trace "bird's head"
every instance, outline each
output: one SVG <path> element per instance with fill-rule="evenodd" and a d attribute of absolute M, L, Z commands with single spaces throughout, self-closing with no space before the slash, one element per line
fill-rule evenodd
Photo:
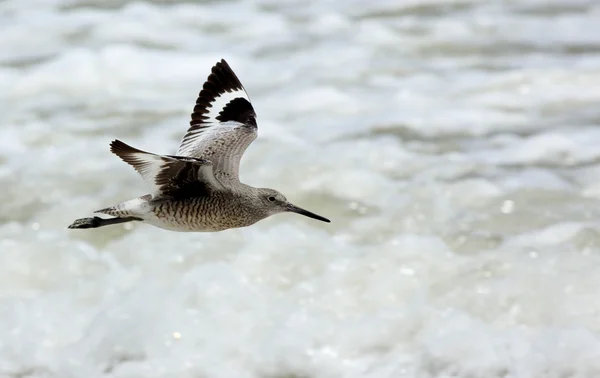
<path fill-rule="evenodd" d="M 267 210 L 268 214 L 272 215 L 284 212 L 292 212 L 325 222 L 330 223 L 330 220 L 309 211 L 303 209 L 292 204 L 279 192 L 275 190 L 266 188 L 260 188 L 258 191 L 259 198 L 262 204 Z"/>

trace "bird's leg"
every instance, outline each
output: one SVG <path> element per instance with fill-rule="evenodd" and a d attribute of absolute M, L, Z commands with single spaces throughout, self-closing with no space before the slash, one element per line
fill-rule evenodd
<path fill-rule="evenodd" d="M 68 228 L 71 229 L 81 229 L 96 228 L 115 224 L 124 223 L 132 221 L 142 221 L 143 219 L 135 217 L 122 217 L 124 218 L 117 217 L 113 218 L 105 219 L 98 217 L 92 217 L 90 218 L 83 218 L 75 220 Z"/>

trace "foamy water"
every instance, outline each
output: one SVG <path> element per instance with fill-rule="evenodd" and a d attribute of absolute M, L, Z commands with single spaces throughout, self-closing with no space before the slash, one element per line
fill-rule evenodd
<path fill-rule="evenodd" d="M 600 377 L 600 127 L 600 3 L 591 0 L 517 1 L 282 1 L 266 0 L 171 2 L 7 0 L 0 2 L 0 377 L 341 378 L 436 377 L 487 378 Z M 73 231 L 65 226 L 97 209 L 146 193 L 147 189 L 134 171 L 107 150 L 115 137 L 147 151 L 173 155 L 186 128 L 193 103 L 212 65 L 224 57 L 242 80 L 258 113 L 259 135 L 242 160 L 241 180 L 251 185 L 277 188 L 296 204 L 333 219 L 329 225 L 291 214 L 274 216 L 251 227 L 211 234 L 174 233 L 139 224 Z"/>

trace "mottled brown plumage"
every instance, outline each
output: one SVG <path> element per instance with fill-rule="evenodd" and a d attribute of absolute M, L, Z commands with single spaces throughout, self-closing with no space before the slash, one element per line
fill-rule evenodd
<path fill-rule="evenodd" d="M 117 140 L 111 142 L 111 151 L 134 168 L 151 188 L 151 193 L 123 203 L 96 211 L 114 217 L 109 219 L 97 217 L 77 219 L 69 228 L 93 228 L 132 221 L 142 221 L 168 230 L 207 232 L 249 226 L 269 216 L 283 212 L 294 212 L 326 222 L 330 220 L 290 204 L 282 194 L 272 189 L 252 187 L 239 182 L 239 163 L 243 153 L 257 135 L 256 115 L 242 84 L 226 62 L 222 59 L 213 68 L 199 95 L 191 119 L 190 126 L 181 143 L 176 155 L 157 155 L 137 149 Z"/>

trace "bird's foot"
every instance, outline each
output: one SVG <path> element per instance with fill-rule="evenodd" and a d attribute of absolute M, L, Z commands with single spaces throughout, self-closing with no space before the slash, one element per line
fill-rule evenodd
<path fill-rule="evenodd" d="M 97 217 L 94 217 L 90 218 L 83 218 L 75 220 L 70 226 L 67 227 L 70 229 L 81 229 L 96 228 L 100 226 L 102 219 L 103 218 Z"/>

